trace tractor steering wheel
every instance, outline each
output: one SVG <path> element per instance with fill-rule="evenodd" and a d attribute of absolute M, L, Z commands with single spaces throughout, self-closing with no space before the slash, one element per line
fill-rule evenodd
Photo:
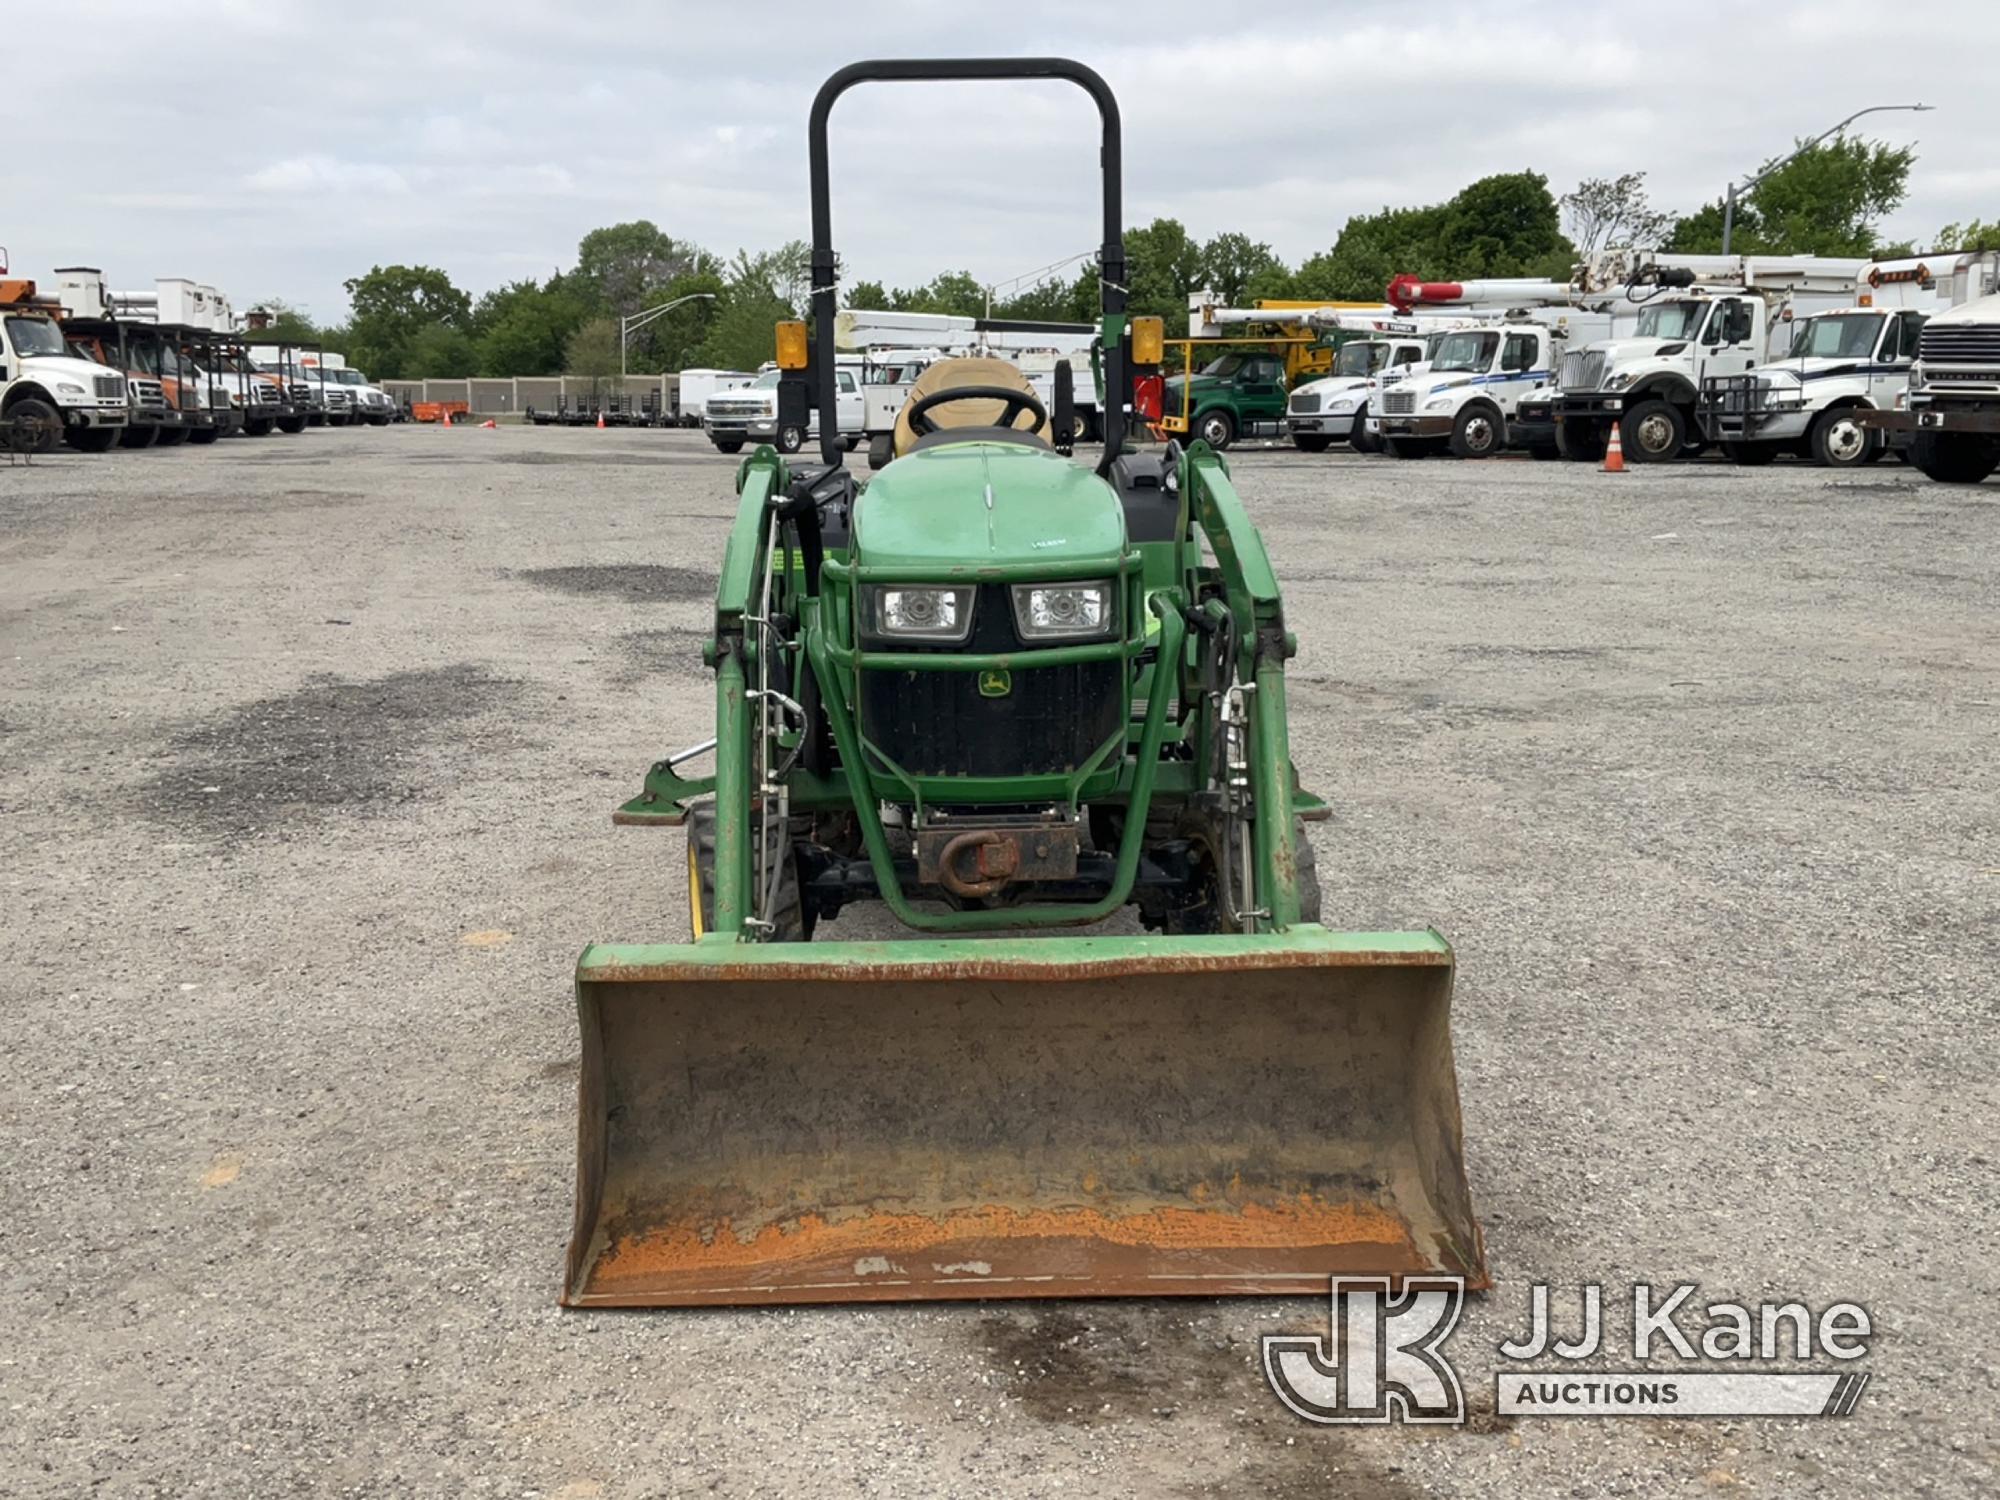
<path fill-rule="evenodd" d="M 928 414 L 936 407 L 963 400 L 996 400 L 1004 403 L 1004 410 L 994 426 L 1012 429 L 1017 417 L 1024 411 L 1032 413 L 1035 419 L 1034 426 L 1039 428 L 1048 422 L 1047 409 L 1033 393 L 1013 388 L 989 385 L 972 385 L 947 388 L 922 397 L 911 405 L 906 414 L 913 434 L 921 438 L 940 429 Z"/>

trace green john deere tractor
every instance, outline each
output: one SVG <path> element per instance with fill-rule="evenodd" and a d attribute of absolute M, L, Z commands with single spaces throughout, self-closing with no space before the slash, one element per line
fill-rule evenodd
<path fill-rule="evenodd" d="M 1435 932 L 1357 933 L 1324 929 L 1303 823 L 1326 809 L 1297 786 L 1287 747 L 1285 663 L 1294 651 L 1270 561 L 1220 458 L 1204 444 L 1143 451 L 1113 440 L 1093 468 L 1054 451 L 1048 432 L 1070 430 L 1003 361 L 933 365 L 901 413 L 896 461 L 863 484 L 843 464 L 834 422 L 821 421 L 821 463 L 802 466 L 763 446 L 741 464 L 707 657 L 716 679 L 716 739 L 654 766 L 617 822 L 686 827 L 692 943 L 590 946 L 576 976 L 583 1043 L 578 1201 L 564 1300 L 573 1307 L 1128 1294 L 1308 1293 L 1334 1274 L 1486 1276 L 1464 1168 L 1449 1026 L 1452 951 Z M 1159 360 L 1160 324 L 1124 316 L 1118 108 L 1097 74 L 1066 60 L 861 62 L 826 82 L 810 117 L 815 349 L 802 324 L 780 327 L 781 404 L 832 412 L 836 260 L 831 245 L 825 127 L 842 92 L 871 80 L 1064 79 L 1088 90 L 1103 116 L 1102 344 L 1109 412 L 1129 406 L 1135 367 Z M 919 936 L 893 942 L 824 940 L 825 925 L 861 901 L 881 902 Z M 1069 934 L 1132 907 L 1147 935 Z M 712 747 L 712 777 L 680 770 Z"/>

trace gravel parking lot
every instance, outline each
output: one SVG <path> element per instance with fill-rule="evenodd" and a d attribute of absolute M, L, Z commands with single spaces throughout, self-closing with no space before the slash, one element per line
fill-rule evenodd
<path fill-rule="evenodd" d="M 1296 761 L 1338 811 L 1314 830 L 1330 925 L 1437 925 L 1459 946 L 1456 1034 L 1473 1184 L 1496 1279 L 1450 1346 L 1477 1410 L 1466 1429 L 1315 1429 L 1280 1408 L 1255 1363 L 1260 1332 L 1325 1325 L 1323 1303 L 1231 1300 L 628 1314 L 560 1313 L 554 1303 L 570 1214 L 577 1046 L 568 972 L 584 941 L 686 936 L 680 836 L 609 825 L 650 758 L 709 734 L 712 698 L 698 656 L 735 468 L 692 433 L 414 427 L 233 441 L 205 450 L 56 456 L 0 472 L 0 1051 L 8 1149 L 0 1171 L 0 1492 L 10 1496 L 536 1495 L 567 1500 L 677 1494 L 1470 1496 L 1991 1495 L 1999 1484 L 2000 1100 L 1993 1064 L 2000 943 L 2000 594 L 1994 564 L 2000 489 L 1935 487 L 1893 461 L 1858 473 L 1699 464 L 1623 475 L 1516 460 L 1464 465 L 1243 450 L 1232 463 L 1289 588 Z M 1529 1283 L 1605 1285 L 1615 1351 L 1633 1281 L 1700 1282 L 1704 1295 L 1865 1303 L 1876 1323 L 1862 1407 L 1846 1421 L 1516 1420 L 1492 1412 L 1495 1343 L 1525 1327 Z M 827 937 L 887 933 L 857 914 Z"/>

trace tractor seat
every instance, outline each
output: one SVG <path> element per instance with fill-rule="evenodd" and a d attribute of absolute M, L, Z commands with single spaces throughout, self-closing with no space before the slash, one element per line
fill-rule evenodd
<path fill-rule="evenodd" d="M 1032 412 L 1019 411 L 1012 430 L 995 427 L 1004 408 L 1001 401 L 989 398 L 947 403 L 933 408 L 927 416 L 938 430 L 921 438 L 912 430 L 907 414 L 911 403 L 952 386 L 997 386 L 1034 394 L 1032 385 L 1016 365 L 994 357 L 956 357 L 939 360 L 928 366 L 913 383 L 894 428 L 894 452 L 900 458 L 919 445 L 930 446 L 949 441 L 990 440 L 995 433 L 1006 433 L 1004 440 L 1032 442 L 1044 447 L 1050 446 L 1048 422 L 1035 426 Z"/>

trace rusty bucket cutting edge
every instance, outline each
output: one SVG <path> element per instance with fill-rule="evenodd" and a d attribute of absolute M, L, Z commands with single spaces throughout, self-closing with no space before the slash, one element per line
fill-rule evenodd
<path fill-rule="evenodd" d="M 1015 1297 L 1316 1293 L 1332 1273 L 1487 1277 L 1480 1230 L 1472 1214 L 1449 1029 L 1452 952 L 1435 933 L 1339 933 L 1303 926 L 1272 937 L 1023 938 L 991 941 L 591 947 L 578 964 L 582 1041 L 577 1212 L 562 1302 L 573 1307 L 726 1305 Z"/>

